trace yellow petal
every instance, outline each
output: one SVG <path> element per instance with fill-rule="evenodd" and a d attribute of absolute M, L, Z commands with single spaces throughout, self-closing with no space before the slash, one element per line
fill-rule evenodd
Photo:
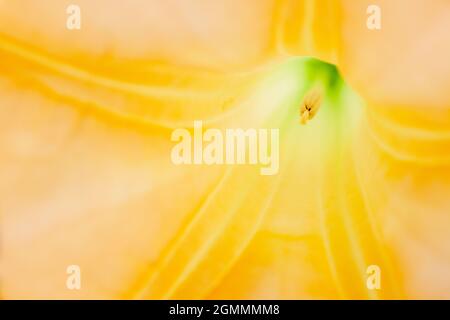
<path fill-rule="evenodd" d="M 370 31 L 366 26 L 368 1 L 217 1 L 206 3 L 202 1 L 78 1 L 82 9 L 82 29 L 71 33 L 65 29 L 65 9 L 70 1 L 47 0 L 38 2 L 0 2 L 0 182 L 2 222 L 2 292 L 6 298 L 420 298 L 445 298 L 449 278 L 448 220 L 450 180 L 449 85 L 447 57 L 450 51 L 447 36 L 449 7 L 445 1 L 379 1 L 382 11 L 382 30 Z M 192 130 L 193 120 L 203 120 L 206 128 L 278 128 L 280 132 L 280 167 L 277 176 L 262 176 L 256 166 L 175 166 L 171 161 L 171 131 L 177 128 Z M 66 268 L 74 263 L 82 269 L 82 290 L 68 290 Z M 373 264 L 382 269 L 382 289 L 373 291 L 366 286 L 367 268 Z M 310 91 L 320 85 L 320 101 Z M 338 65 L 334 66 L 304 56 L 312 56 Z M 305 101 L 316 107 L 304 110 Z"/>

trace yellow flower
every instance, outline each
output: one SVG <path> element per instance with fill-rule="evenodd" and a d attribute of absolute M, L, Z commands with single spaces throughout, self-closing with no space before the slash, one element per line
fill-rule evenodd
<path fill-rule="evenodd" d="M 366 8 L 374 1 L 332 0 L 123 1 L 99 0 L 77 0 L 81 10 L 81 30 L 66 30 L 66 8 L 72 1 L 0 1 L 0 203 L 2 239 L 0 288 L 4 298 L 274 298 L 448 298 L 450 259 L 450 64 L 447 60 L 450 55 L 450 4 L 444 0 L 376 0 L 382 11 L 382 29 L 373 31 L 366 27 Z M 249 165 L 174 165 L 171 160 L 171 133 L 178 128 L 192 129 L 195 120 L 202 120 L 206 128 L 278 128 L 280 133 L 279 170 L 277 175 L 261 176 L 259 168 Z M 80 266 L 81 290 L 69 290 L 66 285 L 69 265 Z M 379 267 L 381 275 L 380 289 L 369 287 L 371 265 Z"/>

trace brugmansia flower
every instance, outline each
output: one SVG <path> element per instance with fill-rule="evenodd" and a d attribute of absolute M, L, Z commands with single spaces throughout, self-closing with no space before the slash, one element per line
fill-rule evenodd
<path fill-rule="evenodd" d="M 77 0 L 82 12 L 82 29 L 70 31 L 65 28 L 67 1 L 0 1 L 0 87 L 1 293 L 7 298 L 450 298 L 450 62 L 450 2 L 443 0 L 377 0 L 382 12 L 382 29 L 368 30 L 366 8 L 374 1 L 330 0 L 127 1 Z M 171 161 L 171 132 L 179 127 L 191 130 L 196 119 L 209 128 L 279 128 L 280 158 L 278 175 L 264 176 L 252 165 L 174 165 Z M 67 266 L 78 265 L 81 271 L 81 290 L 66 288 Z M 380 271 L 379 287 L 370 287 L 368 269 Z M 310 96 L 319 87 L 319 96 Z"/>

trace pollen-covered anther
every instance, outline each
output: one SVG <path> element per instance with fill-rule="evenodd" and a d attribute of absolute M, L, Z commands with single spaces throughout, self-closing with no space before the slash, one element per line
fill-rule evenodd
<path fill-rule="evenodd" d="M 300 124 L 305 124 L 314 117 L 318 110 L 321 104 L 322 96 L 322 92 L 319 88 L 314 88 L 305 94 L 305 96 L 301 104 L 300 109 Z"/>
<path fill-rule="evenodd" d="M 310 114 L 308 110 L 305 110 L 302 114 L 301 112 L 300 123 L 302 124 L 306 124 L 307 122 L 310 118 Z"/>

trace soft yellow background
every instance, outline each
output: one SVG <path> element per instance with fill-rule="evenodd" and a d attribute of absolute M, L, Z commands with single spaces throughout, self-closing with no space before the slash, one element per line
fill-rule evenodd
<path fill-rule="evenodd" d="M 450 298 L 450 35 L 450 3 L 446 0 L 316 0 L 225 0 L 221 1 L 183 0 L 76 0 L 0 0 L 0 146 L 1 290 L 3 298 L 428 298 Z M 279 127 L 282 132 L 280 174 L 269 177 L 260 176 L 257 167 L 175 166 L 170 162 L 171 129 L 191 125 L 198 118 L 215 127 Z M 309 80 L 304 77 L 302 57 L 311 56 L 337 65 L 343 78 L 362 100 L 345 85 L 342 96 L 326 100 L 318 116 L 305 126 L 299 126 L 297 109 Z M 382 271 L 382 290 L 368 291 L 365 285 L 367 265 L 378 264 Z M 82 30 L 66 30 L 66 7 L 74 2 L 81 7 Z M 367 5 L 376 4 L 382 8 L 382 28 L 379 32 L 366 29 Z M 67 265 L 80 265 L 82 273 L 82 290 L 73 291 L 66 289 Z M 332 114 L 336 104 L 340 106 L 339 113 Z"/>

